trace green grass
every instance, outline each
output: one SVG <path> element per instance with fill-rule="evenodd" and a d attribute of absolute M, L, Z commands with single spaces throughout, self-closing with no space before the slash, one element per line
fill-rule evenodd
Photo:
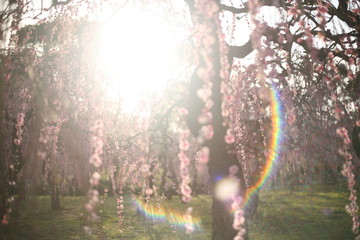
<path fill-rule="evenodd" d="M 258 217 L 251 222 L 250 237 L 257 240 L 263 239 L 282 240 L 301 240 L 305 239 L 318 240 L 347 240 L 354 239 L 351 229 L 351 218 L 345 211 L 345 206 L 348 202 L 348 193 L 344 188 L 334 187 L 316 186 L 310 189 L 304 188 L 298 191 L 294 192 L 290 195 L 289 190 L 278 190 L 264 191 L 261 195 L 260 200 Z"/>
<path fill-rule="evenodd" d="M 49 205 L 50 201 L 49 197 L 38 197 L 32 196 L 15 211 L 10 223 L 0 234 L 0 239 L 9 240 L 62 240 L 73 239 L 90 240 L 99 239 L 164 240 L 189 239 L 204 240 L 211 239 L 211 196 L 202 195 L 193 198 L 191 205 L 194 209 L 193 216 L 201 218 L 201 229 L 190 235 L 186 234 L 183 227 L 173 225 L 167 221 L 155 222 L 145 218 L 134 210 L 130 203 L 130 197 L 126 198 L 124 213 L 125 218 L 122 227 L 117 222 L 116 198 L 107 197 L 105 201 L 104 210 L 99 221 L 92 225 L 93 233 L 90 237 L 84 233 L 83 228 L 85 221 L 81 215 L 86 198 L 82 197 L 63 197 L 61 201 L 63 209 L 56 211 L 51 211 Z M 287 189 L 268 190 L 261 193 L 258 214 L 254 219 L 250 220 L 250 236 L 251 240 L 337 240 L 346 240 L 354 239 L 351 229 L 351 217 L 345 213 L 344 207 L 347 202 L 348 192 L 343 188 L 337 187 L 315 186 L 310 189 L 301 188 L 291 194 Z M 160 205 L 167 209 L 172 209 L 177 212 L 184 213 L 187 206 L 181 203 L 175 196 L 171 201 L 163 200 Z"/>

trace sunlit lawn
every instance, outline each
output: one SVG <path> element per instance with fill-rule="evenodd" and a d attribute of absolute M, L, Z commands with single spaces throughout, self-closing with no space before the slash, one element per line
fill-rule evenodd
<path fill-rule="evenodd" d="M 114 197 L 107 197 L 105 201 L 104 210 L 101 216 L 101 220 L 94 224 L 92 236 L 88 236 L 83 232 L 84 221 L 81 215 L 86 198 L 82 197 L 62 197 L 62 204 L 63 209 L 59 211 L 51 211 L 49 207 L 49 197 L 31 197 L 19 212 L 19 216 L 11 218 L 13 222 L 9 227 L 6 233 L 1 233 L 0 239 L 48 240 L 85 239 L 139 239 L 143 240 L 210 239 L 211 233 L 211 197 L 202 195 L 194 198 L 191 204 L 195 210 L 192 216 L 201 218 L 201 229 L 190 235 L 185 234 L 184 228 L 166 221 L 160 222 L 153 222 L 149 219 L 144 218 L 140 213 L 135 211 L 130 203 L 130 197 L 124 199 L 128 201 L 124 210 L 125 219 L 122 228 L 117 222 L 117 216 L 116 201 Z M 294 240 L 298 239 L 321 240 L 341 240 L 354 239 L 350 231 L 351 227 L 350 217 L 345 212 L 344 207 L 347 202 L 348 194 L 344 188 L 319 186 L 312 188 L 312 192 L 307 188 L 302 187 L 290 195 L 288 189 L 282 189 L 263 191 L 260 198 L 259 213 L 257 217 L 250 222 L 250 238 L 256 240 Z M 171 209 L 175 212 L 183 213 L 187 207 L 179 201 L 176 196 L 171 201 L 163 200 L 162 205 L 167 209 Z"/>

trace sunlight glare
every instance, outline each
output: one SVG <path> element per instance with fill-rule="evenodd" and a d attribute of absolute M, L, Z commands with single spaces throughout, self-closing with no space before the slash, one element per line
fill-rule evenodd
<path fill-rule="evenodd" d="M 170 78 L 171 79 L 176 67 L 176 55 L 178 39 L 168 23 L 154 13 L 149 11 L 126 8 L 119 12 L 108 25 L 103 35 L 100 52 L 101 59 L 103 66 L 105 78 L 104 82 L 105 86 L 106 97 L 112 101 L 121 101 L 122 111 L 129 113 L 133 113 L 140 110 L 141 101 L 147 101 L 148 95 L 161 95 L 161 91 L 165 89 Z"/>

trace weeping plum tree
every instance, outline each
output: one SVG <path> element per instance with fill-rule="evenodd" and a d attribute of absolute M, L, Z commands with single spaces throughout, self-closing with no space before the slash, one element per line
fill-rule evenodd
<path fill-rule="evenodd" d="M 319 127 L 319 123 L 323 122 L 321 127 L 327 131 L 335 131 L 336 127 L 329 128 L 329 123 L 339 127 L 343 117 L 353 122 L 358 118 L 359 91 L 358 86 L 359 70 L 357 66 L 359 59 L 358 45 L 359 41 L 359 1 L 340 1 L 336 3 L 328 1 L 250 1 L 243 3 L 223 5 L 215 2 L 205 2 L 189 1 L 191 12 L 201 12 L 193 15 L 194 22 L 207 29 L 200 40 L 204 49 L 201 49 L 198 68 L 193 76 L 190 93 L 191 103 L 199 101 L 190 107 L 190 127 L 196 135 L 201 126 L 197 122 L 198 115 L 210 113 L 215 135 L 208 143 L 210 150 L 209 172 L 214 181 L 219 176 L 224 176 L 232 164 L 239 166 L 238 161 L 232 162 L 227 154 L 231 147 L 223 143 L 228 133 L 224 125 L 228 117 L 232 120 L 230 124 L 237 136 L 241 137 L 237 146 L 239 150 L 245 138 L 255 141 L 251 135 L 243 136 L 239 128 L 245 109 L 239 108 L 238 99 L 246 91 L 253 89 L 258 92 L 252 95 L 259 99 L 259 106 L 253 108 L 253 112 L 261 112 L 270 102 L 267 89 L 271 87 L 276 88 L 280 93 L 284 108 L 285 115 L 291 126 L 295 121 L 301 129 L 308 129 L 308 124 Z M 222 222 L 231 222 L 232 218 L 219 208 L 215 198 L 213 210 L 213 239 L 229 239 L 235 235 L 232 229 L 218 224 L 217 219 Z M 228 77 L 226 73 L 235 58 L 243 58 L 254 51 L 254 62 L 242 68 L 246 74 L 237 74 L 221 87 L 220 82 Z M 236 34 L 241 34 L 241 30 L 236 29 L 242 18 L 247 18 L 246 22 L 252 30 L 248 42 L 240 46 L 236 46 Z M 231 12 L 232 19 L 225 29 L 229 31 L 226 43 L 222 41 L 221 28 L 218 22 L 219 14 L 225 22 Z M 208 102 L 197 100 L 197 95 L 205 95 L 204 90 L 212 87 L 213 107 L 207 107 Z M 339 151 L 349 164 L 343 166 L 349 171 L 351 157 L 345 151 Z M 230 105 L 229 113 L 221 108 L 221 103 Z M 239 171 L 239 180 L 244 182 L 244 171 Z M 356 211 L 356 204 L 352 197 L 351 211 Z M 354 232 L 357 233 L 358 220 L 354 218 Z M 314 117 L 311 122 L 306 122 L 306 114 Z M 244 159 L 240 168 L 245 166 L 249 159 Z M 347 139 L 346 131 L 339 134 Z M 308 164 L 315 165 L 314 158 Z M 342 150 L 349 148 L 345 145 Z M 305 159 L 313 156 L 309 154 Z M 317 133 L 313 131 L 311 136 Z M 308 145 L 306 149 L 312 148 Z"/>
<path fill-rule="evenodd" d="M 342 173 L 348 179 L 351 203 L 346 207 L 353 220 L 353 232 L 357 235 L 359 227 L 350 140 L 348 132 L 359 118 L 359 60 L 360 1 L 256 0 L 242 2 L 203 0 L 185 0 L 185 7 L 176 1 L 139 2 L 142 8 L 163 9 L 164 18 L 170 19 L 188 30 L 195 71 L 190 68 L 190 84 L 179 81 L 159 99 L 149 97 L 141 102 L 146 108 L 146 118 L 124 113 L 124 99 L 117 99 L 120 103 L 117 108 L 104 97 L 106 91 L 101 80 L 107 77 L 96 51 L 102 23 L 94 21 L 109 7 L 117 11 L 131 4 L 131 0 L 120 3 L 113 1 L 39 1 L 19 1 L 7 1 L 0 11 L 2 50 L 1 54 L 0 103 L 1 205 L 2 223 L 7 225 L 13 204 L 14 188 L 20 193 L 20 182 L 41 169 L 55 208 L 59 207 L 58 197 L 67 175 L 74 175 L 81 179 L 87 178 L 71 170 L 85 168 L 90 182 L 83 181 L 82 186 L 88 189 L 89 202 L 85 205 L 89 221 L 95 221 L 98 217 L 94 207 L 98 201 L 100 173 L 110 176 L 114 193 L 121 209 L 123 191 L 128 185 L 132 192 L 141 187 L 147 198 L 156 195 L 157 174 L 163 169 L 160 186 L 166 186 L 165 179 L 172 179 L 170 184 L 179 187 L 184 202 L 189 202 L 191 195 L 191 176 L 195 169 L 189 159 L 195 150 L 191 150 L 191 144 L 199 149 L 196 159 L 200 164 L 206 164 L 214 191 L 212 214 L 212 240 L 248 239 L 248 231 L 243 207 L 250 189 L 264 178 L 264 168 L 272 152 L 271 141 L 275 126 L 271 104 L 282 105 L 281 119 L 287 124 L 282 125 L 284 138 L 282 143 L 283 153 L 274 152 L 278 159 L 277 171 L 289 172 L 288 167 L 300 172 L 319 163 L 330 151 L 320 144 L 322 155 L 312 147 L 328 136 L 338 136 L 338 141 L 330 142 L 337 150 L 336 166 L 344 165 Z M 237 189 L 227 198 L 215 194 L 226 178 L 236 183 Z M 146 62 L 140 62 L 146 51 L 139 46 L 132 52 L 138 62 L 132 62 L 140 69 L 145 68 Z M 76 128 L 78 139 L 85 145 L 75 148 L 69 143 Z M 275 104 L 271 96 L 273 91 L 279 96 Z M 305 154 L 294 161 L 288 160 L 300 153 Z M 118 211 L 120 225 L 123 220 L 122 211 Z M 177 165 L 180 169 L 179 174 L 172 169 Z M 120 39 L 133 37 L 124 33 Z M 186 23 L 191 15 L 191 23 Z M 191 137 L 188 128 L 196 139 Z M 173 159 L 170 163 L 165 158 Z M 134 74 L 138 69 L 132 68 Z"/>

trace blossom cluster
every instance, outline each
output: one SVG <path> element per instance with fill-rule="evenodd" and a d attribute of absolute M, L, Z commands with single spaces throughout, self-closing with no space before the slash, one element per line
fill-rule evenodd
<path fill-rule="evenodd" d="M 121 195 L 117 197 L 117 208 L 118 222 L 121 226 L 122 225 L 124 220 L 124 214 L 123 216 L 124 206 L 124 202 L 123 195 L 122 197 Z M 121 191 L 120 189 L 119 194 L 122 194 L 122 190 Z"/>
<path fill-rule="evenodd" d="M 243 236 L 246 234 L 246 230 L 243 226 L 245 222 L 245 218 L 243 208 L 242 210 L 243 202 L 243 198 L 240 196 L 234 196 L 233 195 L 232 200 L 231 208 L 234 213 L 234 217 L 233 228 L 238 231 L 237 235 L 234 238 L 234 240 L 244 240 Z M 236 178 L 236 175 L 238 171 L 238 167 L 234 165 L 229 168 L 229 172 L 230 178 Z"/>
<path fill-rule="evenodd" d="M 185 222 L 186 233 L 189 234 L 193 233 L 194 231 L 194 227 L 192 219 L 192 209 L 193 211 L 192 207 L 188 207 L 186 210 L 184 216 L 183 214 L 183 218 Z"/>
<path fill-rule="evenodd" d="M 342 128 L 338 128 L 336 132 L 343 140 L 343 147 L 338 150 L 339 154 L 343 155 L 346 160 L 346 161 L 343 166 L 342 175 L 344 175 L 348 180 L 348 188 L 350 192 L 350 198 L 349 196 L 350 203 L 346 205 L 345 209 L 349 213 L 352 218 L 352 231 L 356 234 L 358 234 L 360 225 L 359 218 L 358 214 L 359 208 L 356 201 L 357 200 L 356 193 L 355 184 L 356 184 L 355 180 L 355 176 L 353 172 L 354 168 L 352 161 L 352 155 L 347 151 L 351 142 L 350 137 L 349 139 L 347 128 L 346 130 L 343 126 Z M 357 235 L 356 239 L 360 239 L 360 235 Z"/>
<path fill-rule="evenodd" d="M 17 118 L 17 122 L 15 126 L 16 130 L 17 130 L 16 133 L 17 138 L 13 140 L 15 145 L 20 145 L 22 140 L 22 131 L 23 133 L 22 127 L 24 124 L 24 120 L 25 114 L 23 113 L 19 113 L 21 114 L 18 114 Z"/>
<path fill-rule="evenodd" d="M 192 191 L 189 185 L 191 181 L 190 177 L 189 168 L 190 160 L 188 156 L 186 155 L 186 151 L 189 150 L 190 144 L 189 142 L 190 132 L 189 130 L 184 130 L 180 135 L 179 144 L 179 148 L 180 150 L 178 154 L 178 157 L 180 161 L 180 175 L 182 179 L 182 181 L 180 185 L 180 190 L 182 194 L 182 200 L 185 202 L 189 202 L 191 199 L 191 195 Z"/>
<path fill-rule="evenodd" d="M 24 120 L 25 114 L 21 113 L 19 113 L 17 117 L 17 123 L 15 124 L 16 134 L 16 138 L 13 140 L 15 145 L 18 147 L 20 146 L 22 138 L 22 134 L 23 132 L 22 127 L 24 124 Z M 12 210 L 11 206 L 13 201 L 14 201 L 14 199 L 11 195 L 7 197 L 6 202 L 7 208 L 6 206 L 5 212 L 2 217 L 1 223 L 5 225 L 8 224 L 9 218 L 10 218 L 10 214 Z M 18 164 L 16 157 L 15 159 L 15 163 L 10 165 L 10 169 L 11 171 L 15 171 L 15 165 L 13 164 Z M 15 180 L 10 178 L 8 184 L 11 186 L 15 186 L 16 184 Z"/>
<path fill-rule="evenodd" d="M 201 143 L 212 138 L 213 136 L 213 127 L 211 124 L 213 117 L 211 110 L 214 104 L 213 100 L 211 98 L 213 91 L 213 84 L 212 80 L 215 75 L 214 68 L 214 64 L 212 59 L 214 55 L 214 51 L 218 40 L 220 45 L 220 51 L 227 52 L 227 47 L 225 43 L 223 33 L 221 33 L 221 29 L 219 19 L 217 14 L 218 10 L 218 6 L 214 0 L 199 0 L 194 2 L 196 7 L 198 16 L 193 16 L 193 18 L 203 18 L 204 22 L 195 25 L 195 31 L 194 35 L 196 44 L 198 48 L 198 60 L 200 63 L 196 71 L 197 77 L 203 81 L 203 87 L 197 90 L 197 94 L 198 96 L 204 104 L 204 108 L 202 110 L 198 119 L 199 122 L 202 126 L 199 132 L 198 141 Z M 225 54 L 220 58 L 222 66 L 228 66 L 226 55 Z M 215 26 L 218 30 L 217 34 L 221 36 L 220 40 L 212 33 Z M 226 67 L 226 71 L 221 71 L 222 76 L 228 76 L 228 67 Z"/>
<path fill-rule="evenodd" d="M 97 168 L 101 166 L 102 165 L 102 161 L 100 157 L 103 151 L 102 149 L 103 145 L 104 144 L 102 139 L 103 137 L 103 130 L 104 126 L 103 121 L 99 120 L 95 122 L 95 123 L 91 130 L 92 134 L 91 143 L 92 141 L 93 153 L 89 159 L 89 163 L 93 166 Z"/>
<path fill-rule="evenodd" d="M 97 120 L 94 124 L 91 129 L 92 134 L 91 141 L 93 152 L 89 159 L 89 162 L 93 167 L 98 168 L 102 165 L 102 161 L 100 157 L 103 151 L 103 137 L 104 133 L 103 132 L 104 124 L 102 120 Z M 88 214 L 87 219 L 88 222 L 92 222 L 96 221 L 99 217 L 96 212 L 96 205 L 99 201 L 99 193 L 97 189 L 96 189 L 99 184 L 101 177 L 99 173 L 96 170 L 91 176 L 90 181 L 89 179 L 90 188 L 87 194 L 89 200 L 85 205 L 85 209 Z M 91 236 L 92 229 L 88 226 L 84 226 L 84 232 Z"/>

